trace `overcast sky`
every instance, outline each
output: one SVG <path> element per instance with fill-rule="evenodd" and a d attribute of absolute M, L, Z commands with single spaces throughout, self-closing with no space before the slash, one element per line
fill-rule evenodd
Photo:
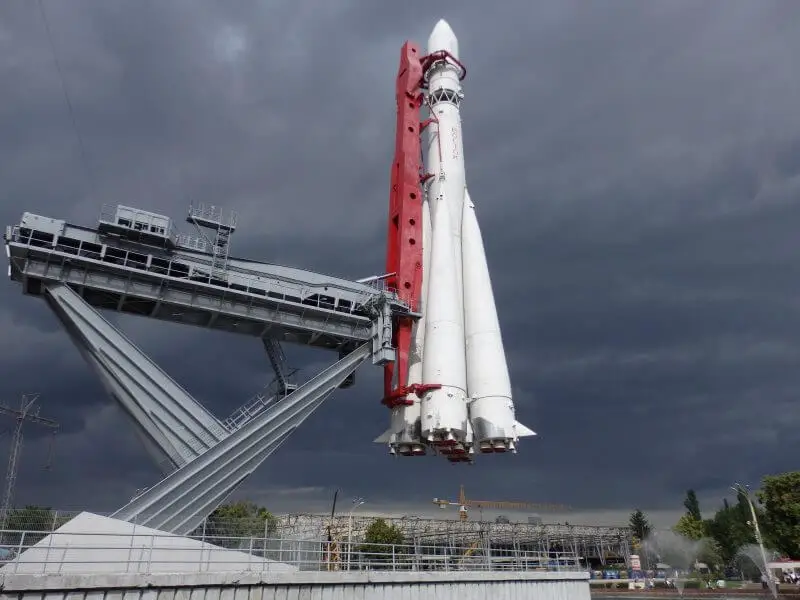
<path fill-rule="evenodd" d="M 363 495 L 372 511 L 427 514 L 432 496 L 455 497 L 462 482 L 472 498 L 566 503 L 575 509 L 569 521 L 621 521 L 637 505 L 669 521 L 692 486 L 710 511 L 734 480 L 757 484 L 763 474 L 796 468 L 800 366 L 800 6 L 796 1 L 624 1 L 384 2 L 42 0 L 72 117 L 37 1 L 5 0 L 0 10 L 0 222 L 12 226 L 25 210 L 93 226 L 102 204 L 129 204 L 183 219 L 189 201 L 219 203 L 242 214 L 232 249 L 238 255 L 357 278 L 382 271 L 389 171 L 394 141 L 394 82 L 400 46 L 409 37 L 423 44 L 440 16 L 452 23 L 468 70 L 463 108 L 467 178 L 483 229 L 520 420 L 541 434 L 520 444 L 518 455 L 481 458 L 470 468 L 435 459 L 393 459 L 371 440 L 387 427 L 378 368 L 362 366 L 356 388 L 336 393 L 239 492 L 279 512 L 323 509 L 337 486 L 346 499 Z M 71 509 L 112 510 L 159 477 L 149 458 L 43 302 L 22 296 L 19 285 L 7 280 L 0 287 L 0 396 L 13 405 L 23 391 L 41 391 L 42 413 L 62 422 L 50 472 L 43 470 L 48 448 L 46 432 L 27 427 L 16 501 Z M 135 341 L 214 412 L 223 418 L 271 378 L 259 341 L 127 318 L 119 321 Z M 334 356 L 291 349 L 289 358 L 309 372 Z"/>

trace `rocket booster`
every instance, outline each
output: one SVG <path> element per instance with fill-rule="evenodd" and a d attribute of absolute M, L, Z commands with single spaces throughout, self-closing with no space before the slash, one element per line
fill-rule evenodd
<path fill-rule="evenodd" d="M 536 435 L 533 431 L 516 421 L 509 374 L 482 238 L 473 204 L 466 189 L 462 233 L 463 243 L 466 358 L 468 378 L 467 383 L 470 397 L 469 412 L 476 442 L 482 453 L 514 451 L 518 437 Z"/>
<path fill-rule="evenodd" d="M 425 454 L 425 447 L 430 446 L 454 462 L 469 461 L 476 450 L 485 453 L 515 451 L 519 437 L 537 435 L 516 420 L 509 374 L 487 261 L 475 206 L 467 190 L 460 109 L 464 95 L 461 85 L 465 72 L 459 57 L 458 40 L 447 22 L 440 19 L 431 33 L 423 66 L 424 102 L 428 109 L 424 165 L 428 185 L 423 202 L 423 237 L 421 317 L 414 328 L 407 382 L 422 386 L 421 399 L 410 393 L 405 405 L 393 408 L 391 428 L 375 441 L 388 442 L 392 452 L 407 455 Z"/>
<path fill-rule="evenodd" d="M 432 205 L 432 233 L 427 296 L 424 316 L 425 322 L 425 334 L 422 371 L 422 378 L 425 383 L 438 384 L 440 388 L 427 391 L 423 396 L 421 404 L 421 433 L 424 441 L 440 447 L 442 453 L 449 454 L 454 453 L 465 454 L 468 430 L 466 355 L 464 331 L 458 282 L 455 269 L 456 261 L 455 245 L 450 226 L 450 203 L 444 194 L 428 198 Z"/>

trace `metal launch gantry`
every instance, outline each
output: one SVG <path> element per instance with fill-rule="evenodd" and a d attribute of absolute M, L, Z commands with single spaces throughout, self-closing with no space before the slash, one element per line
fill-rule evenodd
<path fill-rule="evenodd" d="M 183 535 L 193 530 L 337 388 L 352 385 L 354 370 L 367 359 L 384 368 L 384 401 L 390 408 L 413 404 L 407 397 L 441 386 L 407 383 L 412 329 L 418 315 L 422 276 L 422 185 L 431 175 L 422 173 L 420 133 L 430 121 L 420 121 L 426 67 L 435 60 L 456 59 L 443 50 L 422 58 L 416 45 L 404 43 L 396 84 L 397 114 L 396 143 L 391 182 L 386 274 L 355 282 L 298 269 L 230 257 L 230 240 L 236 228 L 236 214 L 225 219 L 217 206 L 191 206 L 186 220 L 195 226 L 197 235 L 179 234 L 170 217 L 122 205 L 104 209 L 95 229 L 25 212 L 19 224 L 6 228 L 5 241 L 10 277 L 21 284 L 25 294 L 44 298 L 107 390 L 133 421 L 136 430 L 166 478 L 138 495 L 112 516 Z M 275 386 L 222 420 L 217 419 L 97 311 L 101 309 L 259 337 L 275 372 Z M 291 381 L 283 360 L 282 341 L 338 351 L 339 361 L 300 386 Z"/>
<path fill-rule="evenodd" d="M 187 220 L 197 226 L 200 237 L 179 234 L 169 217 L 121 205 L 112 210 L 105 208 L 95 229 L 25 212 L 19 224 L 6 228 L 5 241 L 10 277 L 21 284 L 24 294 L 44 298 L 106 389 L 133 421 L 135 428 L 166 477 L 134 498 L 113 516 L 158 529 L 186 535 L 209 514 L 284 441 L 338 387 L 352 386 L 354 370 L 367 359 L 382 367 L 396 358 L 392 342 L 393 320 L 410 315 L 410 306 L 378 283 L 360 283 L 298 269 L 229 257 L 230 237 L 235 228 L 235 218 L 223 220 L 216 207 L 191 207 Z M 97 311 L 101 309 L 259 337 L 275 371 L 275 386 L 270 393 L 260 394 L 225 420 L 216 418 Z M 281 341 L 302 344 L 338 352 L 339 361 L 299 386 L 291 382 L 283 361 Z"/>

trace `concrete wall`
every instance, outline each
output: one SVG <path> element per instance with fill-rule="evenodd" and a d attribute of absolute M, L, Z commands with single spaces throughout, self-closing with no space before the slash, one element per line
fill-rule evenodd
<path fill-rule="evenodd" d="M 411 600 L 591 600 L 587 574 L 560 572 L 433 572 L 411 573 L 387 572 L 332 573 L 303 572 L 299 573 L 278 573 L 262 577 L 253 573 L 124 575 L 97 574 L 87 575 L 0 575 L 0 600 L 212 600 L 390 600 L 394 599 Z"/>

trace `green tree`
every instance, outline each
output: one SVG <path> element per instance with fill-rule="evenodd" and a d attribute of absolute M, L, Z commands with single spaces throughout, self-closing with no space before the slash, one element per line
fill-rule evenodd
<path fill-rule="evenodd" d="M 365 532 L 364 543 L 359 549 L 362 552 L 371 560 L 375 561 L 390 560 L 393 552 L 397 553 L 400 549 L 394 549 L 394 546 L 402 545 L 405 541 L 402 531 L 395 525 L 390 525 L 383 518 L 378 518 L 372 522 Z"/>
<path fill-rule="evenodd" d="M 800 472 L 795 471 L 764 477 L 762 481 L 762 488 L 757 494 L 758 499 L 764 508 L 764 515 L 759 519 L 759 523 L 763 523 L 766 537 L 777 550 L 791 557 L 800 557 Z"/>
<path fill-rule="evenodd" d="M 686 499 L 684 501 L 684 506 L 686 509 L 688 515 L 697 521 L 702 521 L 702 517 L 698 500 L 694 490 L 691 489 L 687 491 Z"/>
<path fill-rule="evenodd" d="M 646 539 L 652 528 L 642 510 L 637 509 L 631 513 L 629 521 L 629 526 L 635 538 L 640 542 Z"/>
<path fill-rule="evenodd" d="M 208 542 L 225 547 L 243 547 L 244 542 L 243 538 L 257 538 L 262 539 L 275 532 L 277 525 L 277 519 L 265 508 L 248 501 L 241 501 L 222 505 L 212 512 L 206 520 L 205 525 L 194 532 L 196 536 L 202 535 Z M 249 541 L 245 544 L 250 545 Z"/>
<path fill-rule="evenodd" d="M 752 527 L 747 523 L 750 519 L 750 509 L 746 497 L 739 492 L 736 504 L 730 505 L 726 499 L 723 500 L 723 507 L 715 513 L 714 517 L 705 522 L 707 531 L 717 543 L 720 556 L 724 564 L 729 565 L 733 564 L 739 550 L 743 545 L 755 542 Z"/>
<path fill-rule="evenodd" d="M 702 521 L 687 513 L 680 517 L 673 529 L 674 532 L 682 536 L 692 540 L 699 540 L 707 536 L 706 524 Z"/>

